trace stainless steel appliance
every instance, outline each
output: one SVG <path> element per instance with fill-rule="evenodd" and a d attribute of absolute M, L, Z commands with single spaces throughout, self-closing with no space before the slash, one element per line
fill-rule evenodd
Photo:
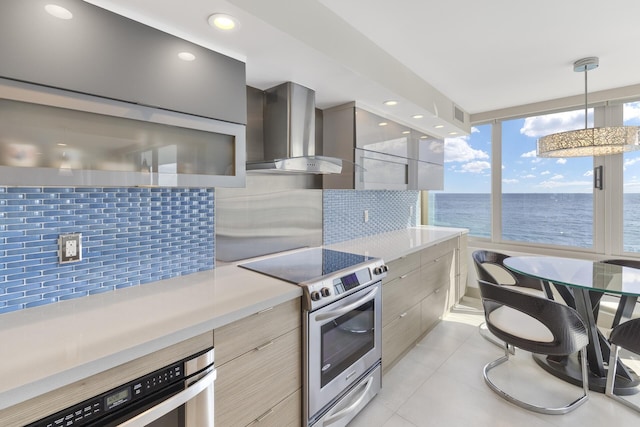
<path fill-rule="evenodd" d="M 319 248 L 312 248 L 243 264 L 242 267 L 285 280 L 303 287 L 304 295 L 303 311 L 304 337 L 303 414 L 308 426 L 325 426 L 338 427 L 345 426 L 375 395 L 381 389 L 381 279 L 386 276 L 387 267 L 381 259 Z"/>
<path fill-rule="evenodd" d="M 144 426 L 155 427 L 214 427 L 214 382 L 216 378 L 216 371 L 214 367 L 214 349 L 211 348 L 165 367 L 98 395 L 28 425 L 27 427 L 89 426 L 94 427 L 140 427 Z"/>

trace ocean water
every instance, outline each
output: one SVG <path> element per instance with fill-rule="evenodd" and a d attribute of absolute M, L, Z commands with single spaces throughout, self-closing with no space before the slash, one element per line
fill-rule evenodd
<path fill-rule="evenodd" d="M 593 246 L 593 199 L 591 194 L 565 193 L 542 193 L 510 194 L 502 194 L 502 239 L 506 241 L 517 241 L 589 248 Z M 491 231 L 491 223 L 490 194 L 429 193 L 429 224 L 437 225 L 469 228 L 470 235 L 489 238 Z M 640 252 L 640 194 L 624 194 L 624 252 Z"/>

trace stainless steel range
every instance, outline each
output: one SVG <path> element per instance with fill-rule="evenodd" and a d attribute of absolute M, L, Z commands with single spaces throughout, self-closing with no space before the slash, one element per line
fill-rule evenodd
<path fill-rule="evenodd" d="M 308 426 L 320 426 L 343 427 L 370 401 L 381 388 L 381 300 L 382 294 L 381 281 L 388 269 L 382 259 L 319 248 L 312 248 L 243 264 L 242 267 L 299 285 L 303 288 L 304 359 L 303 412 Z"/>

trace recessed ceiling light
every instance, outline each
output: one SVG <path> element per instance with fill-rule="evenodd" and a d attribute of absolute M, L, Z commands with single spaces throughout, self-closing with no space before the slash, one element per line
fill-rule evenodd
<path fill-rule="evenodd" d="M 381 122 L 377 124 L 380 126 L 386 126 L 389 124 L 386 122 Z"/>
<path fill-rule="evenodd" d="M 423 135 L 419 137 L 421 138 L 419 139 L 425 139 L 429 138 L 425 135 Z"/>
<path fill-rule="evenodd" d="M 73 18 L 73 14 L 67 9 L 61 6 L 54 4 L 48 4 L 44 6 L 46 12 L 53 16 L 57 18 L 62 19 L 68 20 Z"/>
<path fill-rule="evenodd" d="M 408 130 L 406 130 L 401 133 L 403 134 L 410 134 L 410 131 Z"/>
<path fill-rule="evenodd" d="M 67 146 L 67 144 L 65 143 L 58 143 L 55 145 L 63 147 Z"/>
<path fill-rule="evenodd" d="M 196 58 L 197 57 L 193 54 L 189 52 L 184 51 L 179 53 L 178 52 L 178 56 L 181 60 L 186 61 L 194 61 Z"/>
<path fill-rule="evenodd" d="M 438 124 L 440 125 L 435 125 L 434 128 L 439 129 L 444 128 L 444 125 Z"/>
<path fill-rule="evenodd" d="M 449 132 L 449 135 L 456 135 L 459 133 L 455 131 L 451 131 L 453 132 Z"/>
<path fill-rule="evenodd" d="M 388 100 L 384 102 L 384 105 L 390 106 L 394 106 L 398 104 L 398 102 L 394 100 Z"/>
<path fill-rule="evenodd" d="M 221 29 L 219 30 L 229 31 L 237 28 L 238 24 L 237 20 L 231 16 L 226 14 L 216 13 L 209 16 L 208 21 L 209 25 L 216 28 Z"/>
<path fill-rule="evenodd" d="M 416 119 L 420 119 L 424 117 L 422 114 L 415 114 L 417 115 L 413 115 L 412 118 Z"/>

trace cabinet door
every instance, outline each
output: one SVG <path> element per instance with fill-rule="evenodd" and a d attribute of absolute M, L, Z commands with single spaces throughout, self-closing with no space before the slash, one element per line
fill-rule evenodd
<path fill-rule="evenodd" d="M 432 163 L 411 159 L 410 167 L 413 171 L 413 176 L 409 187 L 413 190 L 444 190 L 444 165 Z"/>
<path fill-rule="evenodd" d="M 246 92 L 245 63 L 233 59 L 82 1 L 65 2 L 64 6 L 73 14 L 73 19 L 66 20 L 54 18 L 44 10 L 44 2 L 37 0 L 4 0 L 0 17 L 0 56 L 11 59 L 0 61 L 0 76 L 83 93 L 238 123 L 246 125 Z M 194 54 L 197 59 L 188 62 L 180 59 L 177 54 L 184 51 Z"/>
<path fill-rule="evenodd" d="M 356 166 L 355 170 L 356 176 L 356 189 L 363 190 L 375 189 L 404 190 L 408 189 L 409 185 L 409 160 L 406 158 L 394 156 L 367 150 L 356 149 Z"/>
<path fill-rule="evenodd" d="M 409 157 L 409 144 L 410 128 L 357 107 L 355 109 L 355 118 L 356 130 L 355 134 L 356 142 L 356 148 L 363 149 L 405 158 Z"/>
<path fill-rule="evenodd" d="M 446 312 L 447 308 L 449 292 L 448 286 L 445 285 L 437 289 L 430 295 L 421 302 L 421 332 L 424 333 L 428 331 L 441 319 L 442 315 Z"/>
<path fill-rule="evenodd" d="M 217 377 L 215 385 L 215 424 L 221 426 L 245 426 L 262 416 L 288 396 L 300 388 L 302 372 L 301 361 L 301 329 L 297 328 L 274 340 L 267 342 L 221 366 L 217 366 Z"/>
<path fill-rule="evenodd" d="M 300 427 L 302 423 L 301 404 L 301 389 L 299 389 L 277 405 L 258 417 L 247 426 L 251 427 Z"/>
<path fill-rule="evenodd" d="M 276 338 L 286 332 L 301 327 L 301 316 L 300 299 L 298 298 L 259 312 L 215 330 L 214 335 L 216 365 L 221 365 Z"/>
<path fill-rule="evenodd" d="M 382 357 L 383 371 L 386 372 L 394 363 L 415 341 L 421 335 L 421 305 L 420 302 L 407 311 L 403 313 L 382 329 Z"/>

